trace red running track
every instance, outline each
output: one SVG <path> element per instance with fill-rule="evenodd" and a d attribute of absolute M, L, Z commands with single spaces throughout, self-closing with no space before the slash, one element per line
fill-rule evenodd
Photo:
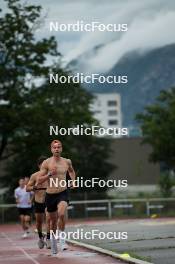
<path fill-rule="evenodd" d="M 70 245 L 68 250 L 61 252 L 60 250 L 57 257 L 53 257 L 49 256 L 51 250 L 45 249 L 39 249 L 37 246 L 37 235 L 33 233 L 27 238 L 21 238 L 22 233 L 20 225 L 0 225 L 0 264 L 54 264 L 58 263 L 65 264 L 95 264 L 93 263 L 100 264 L 120 264 L 124 263 L 120 261 L 108 256 L 79 247 Z"/>

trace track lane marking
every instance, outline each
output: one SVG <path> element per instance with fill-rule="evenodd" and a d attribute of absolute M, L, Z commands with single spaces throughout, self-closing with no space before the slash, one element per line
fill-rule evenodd
<path fill-rule="evenodd" d="M 8 235 L 3 232 L 0 234 L 4 235 L 2 236 L 8 240 L 6 241 L 10 241 L 8 242 L 12 243 L 12 245 L 22 252 L 24 255 L 34 263 L 37 264 L 41 264 L 37 261 L 31 256 L 21 247 L 16 244 L 13 240 L 8 237 Z"/>

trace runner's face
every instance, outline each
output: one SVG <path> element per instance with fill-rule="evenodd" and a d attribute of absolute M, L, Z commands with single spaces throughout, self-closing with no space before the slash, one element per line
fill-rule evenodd
<path fill-rule="evenodd" d="M 62 151 L 62 144 L 60 143 L 54 143 L 51 148 L 51 151 L 54 156 L 60 156 L 60 155 Z"/>
<path fill-rule="evenodd" d="M 19 185 L 22 189 L 25 185 L 24 179 L 20 179 L 19 181 Z"/>

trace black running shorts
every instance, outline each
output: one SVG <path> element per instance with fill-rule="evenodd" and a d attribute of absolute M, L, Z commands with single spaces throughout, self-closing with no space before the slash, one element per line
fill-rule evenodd
<path fill-rule="evenodd" d="M 44 203 L 39 203 L 35 201 L 34 204 L 34 209 L 35 213 L 45 213 L 46 204 Z"/>
<path fill-rule="evenodd" d="M 69 201 L 68 196 L 68 191 L 66 190 L 63 191 L 59 193 L 55 193 L 51 194 L 50 193 L 46 193 L 46 198 L 45 200 L 48 213 L 49 212 L 55 212 L 57 209 L 57 205 L 62 201 L 68 202 L 67 203 L 68 205 Z"/>
<path fill-rule="evenodd" d="M 30 216 L 32 212 L 32 208 L 18 208 L 18 211 L 19 215 L 26 215 Z"/>

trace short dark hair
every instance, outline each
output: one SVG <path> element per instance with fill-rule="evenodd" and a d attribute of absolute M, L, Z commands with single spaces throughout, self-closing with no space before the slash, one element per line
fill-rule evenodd
<path fill-rule="evenodd" d="M 24 177 L 20 177 L 18 180 L 19 183 L 20 180 L 24 180 Z"/>
<path fill-rule="evenodd" d="M 37 164 L 38 166 L 42 164 L 45 159 L 46 161 L 47 157 L 43 156 L 40 156 L 37 161 Z"/>

